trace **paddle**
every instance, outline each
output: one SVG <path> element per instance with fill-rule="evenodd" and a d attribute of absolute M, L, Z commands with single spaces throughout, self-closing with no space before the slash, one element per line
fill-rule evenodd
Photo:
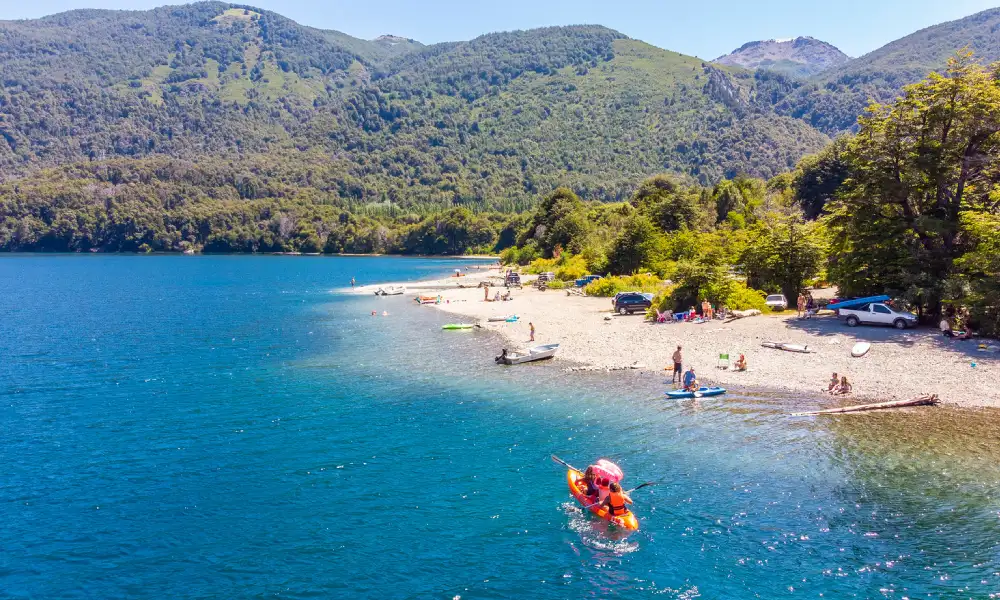
<path fill-rule="evenodd" d="M 564 461 L 555 455 L 551 455 L 552 460 L 566 467 L 571 470 L 579 472 L 583 472 Z"/>
<path fill-rule="evenodd" d="M 643 488 L 648 486 L 657 485 L 657 482 L 646 482 L 634 488 L 621 492 L 626 495 Z M 602 502 L 600 501 L 590 505 L 584 506 L 584 510 L 589 509 L 600 504 Z"/>

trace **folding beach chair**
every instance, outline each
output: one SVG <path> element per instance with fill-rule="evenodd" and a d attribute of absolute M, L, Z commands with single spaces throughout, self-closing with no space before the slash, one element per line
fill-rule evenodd
<path fill-rule="evenodd" d="M 728 353 L 720 353 L 717 365 L 718 369 L 728 370 L 730 366 L 730 358 Z"/>

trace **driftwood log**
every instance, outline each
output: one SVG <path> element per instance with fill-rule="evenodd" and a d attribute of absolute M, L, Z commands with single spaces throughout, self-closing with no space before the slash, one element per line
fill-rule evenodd
<path fill-rule="evenodd" d="M 809 416 L 827 414 L 838 414 L 888 409 L 917 406 L 930 406 L 939 404 L 940 400 L 936 394 L 926 395 L 906 400 L 899 400 L 869 404 L 851 406 L 839 408 L 805 412 L 793 413 L 792 416 Z"/>

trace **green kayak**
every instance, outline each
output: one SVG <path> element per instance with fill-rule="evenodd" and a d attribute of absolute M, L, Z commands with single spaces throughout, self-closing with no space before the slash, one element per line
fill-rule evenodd
<path fill-rule="evenodd" d="M 447 324 L 442 326 L 442 329 L 447 330 L 459 330 L 470 329 L 475 326 L 472 324 Z"/>

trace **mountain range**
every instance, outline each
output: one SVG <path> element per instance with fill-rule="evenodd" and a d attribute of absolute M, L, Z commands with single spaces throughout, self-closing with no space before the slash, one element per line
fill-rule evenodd
<path fill-rule="evenodd" d="M 966 46 L 986 61 L 1000 59 L 1000 10 L 992 10 L 918 32 L 852 61 L 834 47 L 810 38 L 751 43 L 713 63 L 656 47 L 601 26 L 569 26 L 489 34 L 469 41 L 427 45 L 390 34 L 371 41 L 299 24 L 270 11 L 219 2 L 202 2 L 143 11 L 76 10 L 35 20 L 0 22 L 0 178 L 0 200 L 26 186 L 85 178 L 101 165 L 113 164 L 118 182 L 148 171 L 170 178 L 196 165 L 230 165 L 232 181 L 281 179 L 280 173 L 295 173 L 296 184 L 312 188 L 319 203 L 424 209 L 466 205 L 520 211 L 555 186 L 568 185 L 586 199 L 617 200 L 627 197 L 641 178 L 661 171 L 706 184 L 743 173 L 766 178 L 791 169 L 803 155 L 821 150 L 836 135 L 851 128 L 869 100 L 890 100 L 904 86 L 943 66 L 954 52 Z M 278 193 L 263 183 L 241 190 L 238 197 L 249 200 Z"/>

